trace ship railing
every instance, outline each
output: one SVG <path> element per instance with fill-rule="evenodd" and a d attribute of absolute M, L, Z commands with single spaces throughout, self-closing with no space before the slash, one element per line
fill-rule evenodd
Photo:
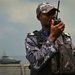
<path fill-rule="evenodd" d="M 0 64 L 0 75 L 30 75 L 30 71 L 28 67 L 30 65 L 28 64 Z"/>

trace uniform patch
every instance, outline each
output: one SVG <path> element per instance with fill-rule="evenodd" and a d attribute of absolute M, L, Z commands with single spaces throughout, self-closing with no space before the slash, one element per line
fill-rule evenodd
<path fill-rule="evenodd" d="M 65 33 L 66 36 L 70 36 L 70 34 L 69 33 Z"/>
<path fill-rule="evenodd" d="M 34 33 L 29 33 L 29 35 L 34 35 Z"/>

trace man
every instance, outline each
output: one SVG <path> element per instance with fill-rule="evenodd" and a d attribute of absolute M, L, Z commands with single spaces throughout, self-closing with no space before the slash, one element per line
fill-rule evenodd
<path fill-rule="evenodd" d="M 35 32 L 33 33 L 28 33 L 28 34 L 25 40 L 26 53 L 26 57 L 28 60 L 30 64 L 30 71 L 31 75 L 55 75 L 59 74 L 59 63 L 57 63 L 57 70 L 55 70 L 56 69 L 51 65 L 53 64 L 52 60 L 53 60 L 52 58 L 56 57 L 59 52 L 59 44 L 61 44 L 68 43 L 71 48 L 72 48 L 72 41 L 70 35 L 68 34 L 63 33 L 65 26 L 65 24 L 61 21 L 60 23 L 56 24 L 55 25 L 55 20 L 54 20 L 56 16 L 56 12 L 58 11 L 59 13 L 59 10 L 52 5 L 47 2 L 45 3 L 43 3 L 39 4 L 36 10 L 37 18 L 40 22 L 42 27 L 43 28 L 39 31 L 40 35 L 40 37 L 38 33 L 38 35 L 35 35 L 35 33 L 36 32 L 38 31 L 33 31 Z M 43 40 L 43 43 L 41 44 L 38 43 L 38 38 L 37 38 L 38 36 L 43 39 L 40 40 Z M 64 40 L 64 36 L 66 36 L 65 38 L 65 42 Z M 54 69 L 54 71 L 52 70 L 52 66 Z M 58 55 L 58 57 L 57 60 L 59 57 Z"/>

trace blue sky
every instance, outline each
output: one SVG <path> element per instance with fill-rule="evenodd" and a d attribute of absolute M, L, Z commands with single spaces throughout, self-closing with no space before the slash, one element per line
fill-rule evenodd
<path fill-rule="evenodd" d="M 37 30 L 41 29 L 41 27 L 40 23 L 36 18 L 36 13 L 35 13 L 37 5 L 42 2 L 50 2 L 50 3 L 55 5 L 56 8 L 57 6 L 57 4 L 58 0 L 0 0 L 0 55 L 2 55 L 5 49 L 6 54 L 13 56 L 24 56 L 25 54 L 25 50 L 24 41 L 26 36 L 28 32 L 32 32 L 33 30 Z M 65 24 L 66 25 L 65 32 L 69 32 L 73 40 L 74 45 L 75 43 L 75 23 L 74 25 L 75 21 L 75 0 L 61 0 L 60 5 L 60 9 L 61 13 L 60 11 L 59 16 L 61 19 Z"/>

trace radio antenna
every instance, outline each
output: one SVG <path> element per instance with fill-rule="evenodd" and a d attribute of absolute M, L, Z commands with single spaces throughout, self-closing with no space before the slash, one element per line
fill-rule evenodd
<path fill-rule="evenodd" d="M 57 9 L 59 10 L 60 0 L 58 0 L 58 4 Z M 58 13 L 59 11 L 57 11 L 56 20 L 58 17 Z"/>

